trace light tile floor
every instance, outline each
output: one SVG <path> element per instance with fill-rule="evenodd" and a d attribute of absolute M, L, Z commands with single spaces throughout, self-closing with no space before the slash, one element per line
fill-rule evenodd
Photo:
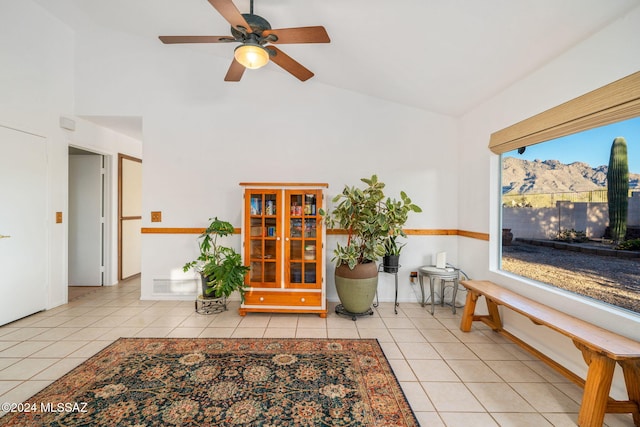
<path fill-rule="evenodd" d="M 119 337 L 248 337 L 377 338 L 381 345 L 421 425 L 433 427 L 442 426 L 575 426 L 582 390 L 515 345 L 481 325 L 468 334 L 459 331 L 459 315 L 453 315 L 448 307 L 438 307 L 434 317 L 417 303 L 401 303 L 395 315 L 392 303 L 381 303 L 372 316 L 362 317 L 356 321 L 334 314 L 332 303 L 326 320 L 314 315 L 249 313 L 245 318 L 238 315 L 238 302 L 230 303 L 229 311 L 211 315 L 196 314 L 193 301 L 140 301 L 140 279 L 132 279 L 117 286 L 101 288 L 76 296 L 67 304 L 0 327 L 0 402 L 22 402 L 112 342 Z M 633 426 L 632 418 L 627 415 L 606 415 L 605 422 L 608 427 Z"/>

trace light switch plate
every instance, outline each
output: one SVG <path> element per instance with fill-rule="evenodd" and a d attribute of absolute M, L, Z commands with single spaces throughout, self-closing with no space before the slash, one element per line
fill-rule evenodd
<path fill-rule="evenodd" d="M 62 223 L 63 221 L 63 213 L 61 212 L 56 212 L 56 223 Z"/>
<path fill-rule="evenodd" d="M 151 222 L 161 222 L 162 220 L 162 212 L 160 211 L 152 211 L 151 214 Z"/>

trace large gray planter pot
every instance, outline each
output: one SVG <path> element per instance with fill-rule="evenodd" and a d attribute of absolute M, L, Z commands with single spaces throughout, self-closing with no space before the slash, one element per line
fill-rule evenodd
<path fill-rule="evenodd" d="M 343 307 L 347 312 L 355 314 L 364 313 L 368 311 L 371 306 L 376 293 L 378 280 L 377 264 L 373 263 L 359 264 L 351 271 L 346 265 L 342 265 L 336 268 L 334 277 L 337 292 L 341 303 Z"/>

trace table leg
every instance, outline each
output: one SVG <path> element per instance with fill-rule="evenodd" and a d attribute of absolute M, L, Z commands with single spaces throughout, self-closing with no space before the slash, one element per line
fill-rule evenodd
<path fill-rule="evenodd" d="M 456 314 L 456 301 L 458 286 L 458 280 L 456 277 L 453 281 L 454 285 L 452 301 L 452 313 L 455 314 Z"/>
<path fill-rule="evenodd" d="M 419 280 L 421 291 L 422 300 L 421 301 L 421 306 L 424 307 L 425 303 L 425 296 L 423 278 L 424 277 L 420 272 L 419 274 Z"/>
<path fill-rule="evenodd" d="M 434 290 L 435 283 L 434 282 L 435 278 L 431 277 L 430 278 L 430 287 L 431 307 L 431 314 L 433 315 L 435 310 Z"/>
<path fill-rule="evenodd" d="M 397 272 L 394 273 L 395 279 L 395 297 L 394 310 L 395 314 L 397 314 L 398 300 L 398 277 Z"/>

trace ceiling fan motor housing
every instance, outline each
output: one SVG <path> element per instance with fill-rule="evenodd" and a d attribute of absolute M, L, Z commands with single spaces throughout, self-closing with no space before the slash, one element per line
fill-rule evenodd
<path fill-rule="evenodd" d="M 252 33 L 257 34 L 261 39 L 263 30 L 270 30 L 271 26 L 269 22 L 265 19 L 258 15 L 252 14 L 242 14 L 242 15 L 251 28 Z M 238 28 L 231 27 L 231 32 L 233 36 L 237 39 L 243 40 L 247 38 L 247 34 L 242 31 L 237 29 Z"/>

